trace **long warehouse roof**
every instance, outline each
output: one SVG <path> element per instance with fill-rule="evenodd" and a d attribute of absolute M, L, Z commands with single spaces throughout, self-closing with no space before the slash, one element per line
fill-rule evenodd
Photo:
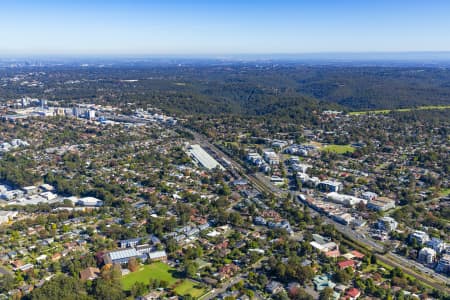
<path fill-rule="evenodd" d="M 210 170 L 219 167 L 220 169 L 224 169 L 220 164 L 199 145 L 195 144 L 190 146 L 190 153 L 194 158 L 196 160 L 204 167 Z"/>

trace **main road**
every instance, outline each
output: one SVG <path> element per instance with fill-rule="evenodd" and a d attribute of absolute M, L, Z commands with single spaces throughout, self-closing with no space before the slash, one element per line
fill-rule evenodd
<path fill-rule="evenodd" d="M 411 275 L 420 281 L 436 289 L 450 291 L 449 287 L 450 281 L 446 276 L 433 272 L 433 277 L 428 276 L 429 270 L 433 271 L 416 262 L 401 257 L 393 253 L 377 254 L 377 258 L 387 264 L 401 269 L 407 274 Z M 194 136 L 194 140 L 207 150 L 217 158 L 223 158 L 227 160 L 232 168 L 236 170 L 254 186 L 259 192 L 271 193 L 279 197 L 286 194 L 266 180 L 261 180 L 255 176 L 250 174 L 237 162 L 214 145 L 208 141 L 206 137 L 186 127 L 182 127 L 183 130 L 186 130 Z M 384 247 L 371 239 L 355 231 L 350 228 L 339 223 L 324 215 L 325 222 L 332 225 L 349 240 L 356 242 L 375 252 L 382 252 Z M 425 274 L 420 273 L 415 270 L 419 270 Z"/>

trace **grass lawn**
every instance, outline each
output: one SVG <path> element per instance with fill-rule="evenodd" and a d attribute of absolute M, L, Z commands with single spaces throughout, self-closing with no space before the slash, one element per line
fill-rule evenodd
<path fill-rule="evenodd" d="M 196 287 L 196 283 L 192 281 L 187 279 L 177 278 L 175 269 L 166 264 L 161 262 L 157 262 L 149 265 L 145 265 L 140 268 L 140 270 L 133 273 L 130 273 L 122 277 L 122 282 L 124 290 L 129 291 L 135 282 L 140 282 L 148 284 L 150 279 L 155 279 L 167 281 L 169 284 L 169 288 L 173 288 L 174 292 L 180 295 L 187 295 L 189 294 L 194 297 L 198 297 L 206 292 L 204 291 L 206 290 Z"/>
<path fill-rule="evenodd" d="M 174 290 L 176 294 L 181 295 L 190 295 L 195 298 L 197 298 L 201 296 L 205 293 L 205 290 L 200 288 L 196 287 L 196 283 L 190 280 L 184 280 L 180 285 L 176 286 Z"/>
<path fill-rule="evenodd" d="M 440 194 L 442 196 L 450 196 L 450 188 L 445 188 L 447 189 L 441 189 Z"/>
<path fill-rule="evenodd" d="M 323 147 L 322 150 L 332 152 L 339 154 L 343 154 L 348 152 L 353 153 L 355 149 L 355 148 L 349 145 L 327 145 Z"/>

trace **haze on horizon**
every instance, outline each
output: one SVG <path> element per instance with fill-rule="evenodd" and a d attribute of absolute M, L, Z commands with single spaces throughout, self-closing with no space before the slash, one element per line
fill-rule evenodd
<path fill-rule="evenodd" d="M 209 1 L 205 0 L 189 1 L 176 0 L 156 1 L 132 0 L 128 1 L 108 0 L 80 0 L 71 2 L 51 0 L 34 1 L 30 0 L 17 0 L 0 3 L 0 55 L 202 55 L 326 53 L 423 52 L 427 51 L 438 52 L 450 51 L 450 40 L 448 33 L 450 29 L 450 1 L 386 0 L 372 1 L 342 0 L 295 1 L 285 0 L 275 1 L 227 0 Z"/>

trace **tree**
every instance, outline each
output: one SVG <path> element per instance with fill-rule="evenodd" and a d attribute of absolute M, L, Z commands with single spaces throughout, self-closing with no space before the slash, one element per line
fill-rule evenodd
<path fill-rule="evenodd" d="M 128 269 L 132 272 L 136 272 L 139 268 L 139 263 L 136 258 L 132 257 L 134 258 L 131 258 L 128 262 Z"/>
<path fill-rule="evenodd" d="M 352 276 L 345 270 L 338 270 L 334 275 L 334 280 L 339 283 L 345 284 L 349 282 Z"/>
<path fill-rule="evenodd" d="M 134 283 L 131 289 L 131 295 L 134 297 L 143 296 L 148 290 L 147 285 L 142 282 L 138 281 Z"/>
<path fill-rule="evenodd" d="M 0 276 L 0 293 L 5 293 L 13 289 L 14 285 L 14 280 L 13 276 L 9 274 L 4 274 L 6 275 Z"/>
<path fill-rule="evenodd" d="M 122 284 L 117 284 L 113 282 L 111 282 L 101 278 L 100 278 L 95 281 L 95 286 L 93 291 L 95 299 L 116 300 L 120 300 L 125 298 L 124 295 L 121 285 Z"/>
<path fill-rule="evenodd" d="M 196 263 L 192 261 L 188 261 L 185 263 L 184 272 L 188 277 L 194 277 L 196 275 L 197 271 L 198 268 Z"/>
<path fill-rule="evenodd" d="M 319 300 L 328 300 L 332 299 L 333 294 L 333 290 L 331 288 L 327 287 L 321 291 L 319 296 Z"/>
<path fill-rule="evenodd" d="M 87 292 L 84 287 L 79 280 L 72 277 L 65 276 L 63 275 L 59 275 L 43 285 L 41 288 L 33 290 L 31 297 L 32 300 L 62 299 L 66 299 L 87 300 L 92 298 L 87 295 Z"/>

